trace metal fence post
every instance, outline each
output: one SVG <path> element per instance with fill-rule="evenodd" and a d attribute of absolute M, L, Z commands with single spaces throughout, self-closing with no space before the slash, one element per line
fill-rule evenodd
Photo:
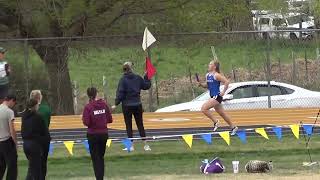
<path fill-rule="evenodd" d="M 271 69 L 270 54 L 270 38 L 267 38 L 267 53 L 266 51 L 267 55 L 266 53 L 267 59 L 267 73 L 268 89 L 268 108 L 271 108 L 271 82 L 270 84 L 271 78 Z"/>
<path fill-rule="evenodd" d="M 25 74 L 25 89 L 26 101 L 28 100 L 29 96 L 29 71 L 30 73 L 29 68 L 29 54 L 28 41 L 26 38 L 24 41 L 24 58 Z"/>

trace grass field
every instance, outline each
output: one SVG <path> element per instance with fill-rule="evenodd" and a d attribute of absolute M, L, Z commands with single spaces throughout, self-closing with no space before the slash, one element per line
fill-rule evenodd
<path fill-rule="evenodd" d="M 121 151 L 122 145 L 118 143 L 114 143 L 106 152 L 106 174 L 108 179 L 208 179 L 281 179 L 285 178 L 294 179 L 299 179 L 308 177 L 308 179 L 319 179 L 319 166 L 311 168 L 302 167 L 302 162 L 308 161 L 308 157 L 306 153 L 303 136 L 298 140 L 293 138 L 293 135 L 286 135 L 282 141 L 278 141 L 275 137 L 271 137 L 269 141 L 259 137 L 248 137 L 248 144 L 242 144 L 236 137 L 232 138 L 231 146 L 228 146 L 220 139 L 213 138 L 213 145 L 208 145 L 198 139 L 194 141 L 192 149 L 189 149 L 183 141 L 175 141 L 149 142 L 152 148 L 152 152 L 144 152 L 140 143 L 136 143 L 136 151 L 131 153 Z M 49 158 L 49 168 L 48 173 L 49 179 L 93 179 L 93 172 L 90 159 L 84 148 L 81 144 L 76 144 L 74 151 L 74 156 L 69 155 L 64 147 L 60 146 L 55 148 L 53 156 Z M 226 173 L 215 175 L 203 175 L 199 173 L 199 166 L 202 159 L 211 158 L 219 156 L 226 167 Z M 244 166 L 247 161 L 255 159 L 273 161 L 274 170 L 270 173 L 266 174 L 248 174 L 244 172 Z M 313 137 L 310 146 L 311 153 L 315 161 L 320 161 L 320 156 L 319 152 L 320 148 L 319 137 Z M 24 155 L 20 151 L 19 156 L 19 179 L 23 179 L 26 173 L 27 165 Z M 240 160 L 240 174 L 234 175 L 232 172 L 231 160 Z"/>

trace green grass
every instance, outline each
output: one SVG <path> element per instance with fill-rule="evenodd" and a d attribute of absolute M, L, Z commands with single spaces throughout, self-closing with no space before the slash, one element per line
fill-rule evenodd
<path fill-rule="evenodd" d="M 198 139 L 194 141 L 192 149 L 189 149 L 183 141 L 150 142 L 153 151 L 147 153 L 142 150 L 142 144 L 136 143 L 136 151 L 132 153 L 121 152 L 122 145 L 118 143 L 114 143 L 106 152 L 106 176 L 110 179 L 181 179 L 194 177 L 195 178 L 204 178 L 205 176 L 199 174 L 199 166 L 202 159 L 218 156 L 220 157 L 227 169 L 225 174 L 206 176 L 212 178 L 219 177 L 225 179 L 233 178 L 231 160 L 240 160 L 240 176 L 245 176 L 244 166 L 247 161 L 256 159 L 269 161 L 273 161 L 274 168 L 273 172 L 267 175 L 266 178 L 290 176 L 295 177 L 293 176 L 301 174 L 316 175 L 319 171 L 319 167 L 315 168 L 310 168 L 302 167 L 302 162 L 308 161 L 303 138 L 296 140 L 291 136 L 285 136 L 281 143 L 272 136 L 270 140 L 266 140 L 260 137 L 248 137 L 248 144 L 242 144 L 236 137 L 232 138 L 231 146 L 227 146 L 221 139 L 213 138 L 213 145 L 208 145 Z M 75 146 L 74 152 L 74 156 L 69 155 L 64 147 L 60 146 L 55 148 L 54 155 L 49 158 L 49 171 L 48 173 L 49 179 L 89 179 L 93 177 L 93 172 L 90 159 L 83 146 L 79 144 Z M 320 159 L 319 151 L 320 149 L 319 137 L 314 137 L 311 142 L 310 147 L 310 151 L 315 161 Z M 23 179 L 26 173 L 27 165 L 24 155 L 20 151 L 19 156 L 19 179 Z"/>
<path fill-rule="evenodd" d="M 216 52 L 222 64 L 222 70 L 227 73 L 231 71 L 232 66 L 237 68 L 242 67 L 242 68 L 261 69 L 266 60 L 266 42 L 258 40 L 256 41 L 227 41 L 218 44 L 208 40 L 204 41 L 178 45 L 173 42 L 169 44 L 165 43 L 159 43 L 153 47 L 151 55 L 154 63 L 157 68 L 159 80 L 166 80 L 178 77 L 187 76 L 189 67 L 193 75 L 196 72 L 204 75 L 206 71 L 208 62 L 212 56 L 210 46 L 215 46 Z M 76 48 L 70 48 L 69 55 L 69 65 L 71 80 L 76 81 L 80 91 L 80 96 L 85 94 L 85 89 L 93 84 L 98 87 L 101 92 L 106 91 L 109 98 L 112 99 L 115 97 L 115 91 L 118 81 L 121 76 L 121 67 L 122 63 L 128 60 L 132 60 L 135 64 L 137 74 L 143 74 L 145 53 L 141 49 L 140 44 L 135 46 L 129 45 L 116 48 L 106 48 L 103 44 L 95 45 L 85 42 L 78 42 Z M 271 60 L 275 62 L 280 58 L 282 63 L 290 63 L 292 60 L 292 52 L 294 52 L 296 58 L 303 58 L 306 50 L 308 59 L 315 59 L 317 45 L 313 42 L 296 42 L 280 40 L 275 40 L 271 42 Z M 23 92 L 25 80 L 24 74 L 25 70 L 24 65 L 24 57 L 22 44 L 16 43 L 1 43 L 0 46 L 4 46 L 8 48 L 7 60 L 13 65 L 13 74 L 16 84 Z M 48 89 L 48 84 L 42 84 L 38 82 L 46 82 L 48 80 L 45 67 L 37 55 L 30 47 L 30 51 L 29 62 L 31 78 L 30 89 L 39 88 L 44 89 Z M 193 96 L 187 95 L 187 97 L 183 96 L 178 102 L 191 100 Z M 103 88 L 102 84 L 103 76 L 106 76 L 107 85 Z M 163 102 L 162 106 L 166 105 L 170 102 Z"/>

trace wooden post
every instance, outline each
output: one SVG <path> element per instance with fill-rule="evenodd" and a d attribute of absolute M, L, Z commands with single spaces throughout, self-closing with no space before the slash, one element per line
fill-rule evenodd
<path fill-rule="evenodd" d="M 74 104 L 74 110 L 75 114 L 78 114 L 78 97 L 77 99 L 78 95 L 78 90 L 77 81 L 73 81 L 73 90 Z"/>
<path fill-rule="evenodd" d="M 307 55 L 307 51 L 305 48 L 305 79 L 307 83 L 309 82 L 308 73 L 308 64 Z"/>
<path fill-rule="evenodd" d="M 232 66 L 232 72 L 234 81 L 237 82 L 236 75 L 233 63 Z"/>
<path fill-rule="evenodd" d="M 278 51 L 277 55 L 278 63 L 278 70 L 279 76 L 278 77 L 281 82 L 283 80 L 282 75 L 281 59 Z"/>
<path fill-rule="evenodd" d="M 297 78 L 296 73 L 297 73 L 296 70 L 296 65 L 294 53 L 292 50 L 292 84 L 295 84 L 296 82 L 296 76 Z"/>
<path fill-rule="evenodd" d="M 107 94 L 108 96 L 107 91 L 107 82 L 106 77 L 107 76 L 103 75 L 103 83 L 102 81 L 103 88 L 103 93 L 104 99 L 108 99 Z"/>

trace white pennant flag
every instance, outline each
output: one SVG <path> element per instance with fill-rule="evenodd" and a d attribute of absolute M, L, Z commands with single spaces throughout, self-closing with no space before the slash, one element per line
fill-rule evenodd
<path fill-rule="evenodd" d="M 155 42 L 156 42 L 156 39 L 155 38 L 148 29 L 147 26 L 144 31 L 142 46 L 142 47 L 144 51 Z"/>

